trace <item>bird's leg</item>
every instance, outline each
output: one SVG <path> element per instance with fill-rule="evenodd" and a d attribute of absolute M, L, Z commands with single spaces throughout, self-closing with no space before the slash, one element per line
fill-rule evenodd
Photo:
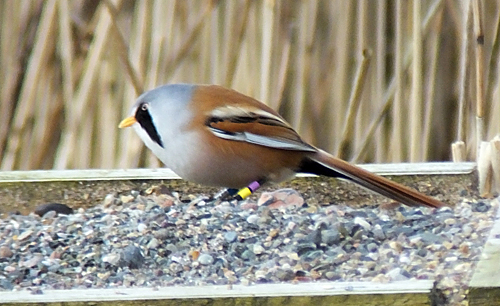
<path fill-rule="evenodd" d="M 264 179 L 260 179 L 262 180 L 255 181 L 251 183 L 246 187 L 239 190 L 237 194 L 236 194 L 234 198 L 239 201 L 244 199 L 251 195 L 253 193 L 265 183 L 265 181 Z"/>
<path fill-rule="evenodd" d="M 217 200 L 227 200 L 232 198 L 237 194 L 239 190 L 238 189 L 230 188 L 227 188 L 223 189 L 216 194 L 214 195 L 214 199 Z"/>

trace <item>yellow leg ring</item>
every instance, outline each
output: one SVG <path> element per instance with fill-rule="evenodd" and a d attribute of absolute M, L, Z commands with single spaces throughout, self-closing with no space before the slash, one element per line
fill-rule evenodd
<path fill-rule="evenodd" d="M 246 198 L 252 194 L 252 190 L 251 192 L 250 188 L 246 187 L 244 188 L 242 188 L 237 194 L 241 199 L 245 199 Z"/>

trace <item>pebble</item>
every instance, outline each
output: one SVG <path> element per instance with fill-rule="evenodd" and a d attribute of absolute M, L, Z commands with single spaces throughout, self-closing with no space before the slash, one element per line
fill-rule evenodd
<path fill-rule="evenodd" d="M 366 247 L 367 251 L 369 252 L 373 252 L 377 251 L 378 247 L 376 243 L 369 243 Z"/>
<path fill-rule="evenodd" d="M 102 261 L 108 263 L 115 266 L 119 264 L 118 263 L 120 259 L 120 255 L 116 253 L 110 253 L 112 254 L 107 254 L 102 257 Z"/>
<path fill-rule="evenodd" d="M 139 223 L 137 226 L 137 230 L 138 232 L 142 232 L 146 230 L 147 229 L 147 225 L 143 223 Z"/>
<path fill-rule="evenodd" d="M 360 217 L 355 217 L 354 220 L 354 224 L 360 225 L 362 228 L 368 231 L 371 230 L 371 226 L 372 227 L 364 218 Z"/>
<path fill-rule="evenodd" d="M 143 256 L 140 248 L 134 245 L 129 245 L 123 249 L 120 255 L 120 259 L 119 264 L 122 267 L 128 267 L 132 269 L 137 269 L 143 264 L 144 260 L 144 256 Z"/>
<path fill-rule="evenodd" d="M 281 268 L 276 271 L 275 276 L 281 281 L 290 281 L 294 279 L 295 275 L 295 273 L 290 269 Z"/>
<path fill-rule="evenodd" d="M 263 192 L 258 201 L 258 206 L 266 206 L 272 209 L 294 208 L 302 206 L 304 204 L 304 200 L 300 194 L 294 189 L 286 188 L 287 189 L 282 189 L 271 192 Z"/>
<path fill-rule="evenodd" d="M 45 204 L 39 205 L 35 208 L 34 213 L 40 216 L 44 216 L 45 215 L 49 212 L 55 212 L 56 215 L 61 214 L 68 215 L 73 213 L 73 209 L 68 206 L 64 204 L 56 203 L 48 203 L 50 204 Z"/>
<path fill-rule="evenodd" d="M 30 237 L 33 233 L 33 230 L 27 230 L 23 232 L 17 237 L 18 242 L 19 241 L 23 241 Z"/>
<path fill-rule="evenodd" d="M 387 273 L 386 276 L 387 276 L 393 281 L 404 281 L 409 279 L 409 278 L 406 273 L 405 274 L 401 268 L 395 268 Z"/>
<path fill-rule="evenodd" d="M 452 218 L 449 218 L 447 219 L 443 222 L 447 225 L 452 225 L 456 224 L 456 220 Z"/>
<path fill-rule="evenodd" d="M 232 243 L 236 241 L 238 236 L 237 232 L 233 231 L 228 231 L 230 232 L 226 232 L 224 235 L 225 240 L 229 243 Z"/>
<path fill-rule="evenodd" d="M 135 197 L 131 195 L 123 195 L 120 197 L 120 201 L 125 204 L 129 203 L 135 200 Z"/>
<path fill-rule="evenodd" d="M 246 219 L 246 223 L 247 222 L 251 224 L 257 224 L 259 221 L 260 217 L 257 215 L 251 215 Z"/>
<path fill-rule="evenodd" d="M 210 265 L 214 262 L 214 258 L 211 255 L 207 254 L 204 253 L 199 256 L 198 259 L 197 259 L 200 264 L 205 265 L 205 266 Z"/>
<path fill-rule="evenodd" d="M 257 255 L 259 255 L 265 252 L 264 246 L 263 248 L 262 245 L 258 244 L 255 244 L 253 247 L 253 253 Z"/>
<path fill-rule="evenodd" d="M 256 256 L 255 255 L 252 251 L 248 250 L 245 250 L 241 255 L 241 257 L 242 259 L 250 261 L 250 260 L 254 260 Z"/>
<path fill-rule="evenodd" d="M 385 232 L 379 224 L 376 224 L 373 228 L 372 232 L 375 239 L 380 240 L 385 240 L 386 238 Z"/>
<path fill-rule="evenodd" d="M 149 249 L 154 249 L 158 248 L 158 247 L 160 244 L 159 240 L 153 237 L 149 242 L 146 247 Z"/>
<path fill-rule="evenodd" d="M 4 246 L 0 246 L 0 259 L 6 259 L 12 257 L 14 254 L 12 250 L 7 246 L 3 245 Z"/>
<path fill-rule="evenodd" d="M 340 232 L 336 229 L 330 229 L 328 230 L 322 230 L 321 233 L 321 242 L 329 246 L 335 245 L 341 242 L 341 237 Z"/>
<path fill-rule="evenodd" d="M 472 211 L 477 212 L 487 212 L 491 207 L 491 205 L 484 202 L 485 201 L 481 201 L 472 205 Z"/>
<path fill-rule="evenodd" d="M 419 235 L 423 242 L 427 243 L 428 244 L 440 244 L 442 243 L 444 239 L 441 237 L 435 234 L 428 232 L 424 232 Z"/>
<path fill-rule="evenodd" d="M 103 205 L 104 207 L 108 207 L 115 203 L 115 196 L 113 194 L 109 194 L 107 195 L 106 195 L 103 201 Z"/>

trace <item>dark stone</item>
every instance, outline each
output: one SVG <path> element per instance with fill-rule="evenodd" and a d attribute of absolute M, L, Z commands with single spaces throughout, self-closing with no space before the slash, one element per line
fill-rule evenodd
<path fill-rule="evenodd" d="M 397 231 L 398 235 L 402 233 L 408 236 L 412 235 L 415 231 L 416 230 L 412 227 L 408 226 L 402 226 L 398 228 L 397 227 L 396 233 Z"/>
<path fill-rule="evenodd" d="M 365 232 L 363 228 L 361 227 L 355 231 L 352 235 L 352 238 L 355 240 L 360 240 Z"/>
<path fill-rule="evenodd" d="M 365 211 L 359 210 L 352 210 L 354 211 L 346 212 L 345 216 L 349 217 L 349 216 L 353 218 L 358 217 L 360 217 L 365 219 L 369 216 L 368 215 Z"/>
<path fill-rule="evenodd" d="M 374 252 L 378 250 L 378 245 L 375 243 L 369 243 L 366 247 L 367 251 L 370 252 Z"/>
<path fill-rule="evenodd" d="M 275 274 L 275 275 L 279 280 L 284 281 L 289 281 L 294 279 L 295 275 L 295 273 L 290 269 L 278 269 Z"/>
<path fill-rule="evenodd" d="M 11 281 L 7 279 L 0 279 L 0 288 L 7 289 L 5 290 L 10 290 L 14 289 L 14 283 Z"/>
<path fill-rule="evenodd" d="M 350 252 L 355 250 L 355 247 L 351 244 L 353 243 L 348 242 L 346 243 L 341 247 L 347 252 Z"/>
<path fill-rule="evenodd" d="M 207 219 L 212 217 L 212 214 L 210 213 L 204 213 L 206 214 L 202 214 L 196 217 L 198 219 Z"/>
<path fill-rule="evenodd" d="M 316 244 L 312 243 L 302 243 L 298 245 L 297 246 L 297 251 L 298 256 L 301 256 L 308 252 L 312 251 L 316 249 Z"/>
<path fill-rule="evenodd" d="M 373 237 L 378 240 L 385 240 L 386 238 L 386 236 L 383 228 L 381 227 L 376 226 L 372 228 Z"/>
<path fill-rule="evenodd" d="M 63 214 L 67 215 L 73 213 L 73 209 L 68 206 L 64 204 L 56 203 L 50 203 L 48 204 L 42 204 L 36 207 L 34 211 L 34 213 L 40 216 L 41 217 L 45 215 L 47 213 L 51 211 L 55 211 L 58 214 Z"/>
<path fill-rule="evenodd" d="M 305 277 L 307 275 L 306 272 L 299 270 L 298 269 L 295 273 L 295 276 L 298 277 Z"/>
<path fill-rule="evenodd" d="M 321 244 L 322 240 L 322 233 L 321 229 L 316 229 L 308 235 L 306 239 L 308 241 L 306 242 L 311 242 L 315 244 L 318 246 Z"/>
<path fill-rule="evenodd" d="M 440 244 L 442 243 L 444 239 L 441 237 L 437 235 L 430 233 L 426 232 L 419 235 L 424 243 L 431 244 Z"/>
<path fill-rule="evenodd" d="M 422 248 L 417 251 L 417 255 L 422 257 L 426 257 L 428 252 L 427 249 L 423 248 Z"/>
<path fill-rule="evenodd" d="M 328 229 L 330 230 L 325 230 L 321 231 L 321 242 L 325 243 L 325 244 L 330 246 L 338 244 L 341 240 L 340 233 L 337 229 Z"/>
<path fill-rule="evenodd" d="M 319 250 L 315 250 L 307 253 L 301 258 L 306 262 L 311 262 L 316 259 L 322 256 L 323 255 L 323 251 Z"/>
<path fill-rule="evenodd" d="M 141 252 L 140 248 L 133 245 L 129 245 L 123 249 L 120 255 L 121 255 L 120 261 L 119 264 L 120 267 L 127 267 L 131 269 L 137 269 L 142 265 L 144 261 L 144 257 Z"/>
<path fill-rule="evenodd" d="M 256 255 L 251 251 L 247 249 L 248 250 L 246 250 L 242 253 L 240 257 L 245 260 L 252 260 L 256 258 Z"/>
<path fill-rule="evenodd" d="M 491 207 L 492 206 L 482 201 L 479 202 L 475 204 L 471 204 L 472 208 L 472 211 L 477 212 L 488 212 Z"/>

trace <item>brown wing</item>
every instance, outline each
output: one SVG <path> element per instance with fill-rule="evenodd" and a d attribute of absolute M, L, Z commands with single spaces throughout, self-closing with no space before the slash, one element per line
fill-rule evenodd
<path fill-rule="evenodd" d="M 212 133 L 218 137 L 230 140 L 243 141 L 267 147 L 286 150 L 315 152 L 314 148 L 303 141 L 297 133 L 285 122 L 271 114 L 249 111 L 245 108 L 241 109 L 224 107 L 215 110 L 207 118 L 205 124 L 209 128 Z"/>
<path fill-rule="evenodd" d="M 193 105 L 198 108 L 196 113 L 203 114 L 196 120 L 203 120 L 203 125 L 207 127 L 215 136 L 225 139 L 239 141 L 244 141 L 250 143 L 272 148 L 296 151 L 316 152 L 315 148 L 304 142 L 288 123 L 272 109 L 256 100 L 232 90 L 227 89 L 217 86 L 200 86 L 193 97 Z"/>

